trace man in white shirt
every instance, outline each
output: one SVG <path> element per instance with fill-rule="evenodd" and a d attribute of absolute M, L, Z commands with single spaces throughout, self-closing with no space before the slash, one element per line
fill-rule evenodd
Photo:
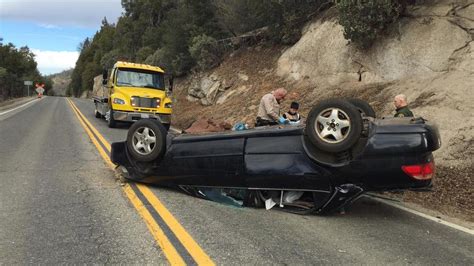
<path fill-rule="evenodd" d="M 255 126 L 263 126 L 274 125 L 278 124 L 280 117 L 280 102 L 284 99 L 288 92 L 283 88 L 278 88 L 272 92 L 265 95 L 261 99 L 256 120 Z"/>

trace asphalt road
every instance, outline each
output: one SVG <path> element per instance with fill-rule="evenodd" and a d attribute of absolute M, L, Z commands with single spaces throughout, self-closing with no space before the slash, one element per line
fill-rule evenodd
<path fill-rule="evenodd" d="M 97 263 L 166 263 L 166 259 L 154 242 L 141 218 L 123 195 L 119 185 L 113 178 L 113 173 L 103 162 L 76 119 L 65 99 L 48 97 L 27 106 L 0 116 L 0 264 L 51 264 L 66 263 L 70 264 Z"/>
<path fill-rule="evenodd" d="M 166 263 L 165 257 L 142 219 L 125 195 L 112 170 L 106 165 L 89 139 L 65 98 L 48 97 L 19 110 L 0 116 L 0 231 L 0 264 L 29 263 Z M 271 210 L 232 207 L 191 197 L 178 192 L 157 187 L 150 187 L 151 191 L 160 200 L 198 244 L 216 264 L 437 264 L 451 264 L 474 265 L 474 236 L 369 199 L 358 200 L 344 215 L 316 216 L 302 216 Z M 104 120 L 96 119 L 93 114 L 93 105 L 91 101 L 74 99 L 74 103 L 85 117 L 109 143 L 124 140 L 129 125 L 123 125 L 117 129 L 109 129 Z M 178 242 L 175 248 L 181 252 L 183 248 Z M 192 265 L 192 260 L 183 255 L 185 261 Z"/>

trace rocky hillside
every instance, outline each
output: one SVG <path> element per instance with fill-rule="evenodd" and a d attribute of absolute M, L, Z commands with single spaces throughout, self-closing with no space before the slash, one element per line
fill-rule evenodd
<path fill-rule="evenodd" d="M 407 95 L 414 113 L 438 124 L 444 146 L 434 154 L 439 171 L 435 183 L 435 192 L 424 194 L 406 193 L 404 198 L 441 211 L 473 220 L 474 200 L 472 196 L 474 164 L 474 119 L 471 115 L 474 111 L 474 41 L 474 1 L 441 0 L 411 7 L 407 11 L 407 15 L 399 19 L 369 50 L 361 51 L 344 39 L 342 27 L 337 23 L 336 9 L 330 9 L 304 28 L 302 38 L 293 47 L 270 47 L 260 46 L 241 49 L 229 55 L 220 66 L 208 72 L 198 72 L 179 81 L 175 93 L 175 114 L 173 122 L 177 126 L 185 128 L 198 118 L 211 118 L 232 123 L 243 121 L 253 125 L 260 97 L 274 88 L 284 86 L 290 91 L 290 97 L 284 104 L 285 110 L 293 99 L 301 102 L 303 115 L 307 113 L 313 104 L 322 99 L 330 97 L 358 97 L 368 101 L 374 106 L 379 116 L 392 116 L 394 108 L 392 102 L 396 94 L 403 93 Z"/>
<path fill-rule="evenodd" d="M 52 90 L 55 96 L 66 96 L 66 91 L 71 81 L 71 75 L 73 70 L 71 68 L 70 70 L 66 70 L 62 72 L 55 74 L 51 75 L 50 77 L 53 83 L 53 87 Z"/>
<path fill-rule="evenodd" d="M 416 115 L 435 121 L 439 124 L 444 143 L 439 155 L 443 165 L 456 166 L 466 165 L 465 159 L 472 163 L 473 148 L 474 117 L 465 115 L 474 112 L 472 89 L 474 85 L 474 3 L 466 1 L 440 1 L 435 6 L 421 7 L 408 11 L 408 17 L 402 18 L 386 37 L 379 41 L 369 51 L 358 51 L 343 38 L 342 29 L 332 14 L 328 14 L 306 28 L 304 36 L 297 44 L 286 51 L 278 60 L 277 75 L 296 83 L 304 83 L 315 86 L 317 94 L 322 89 L 334 86 L 350 89 L 353 83 L 364 84 L 385 84 L 381 90 L 367 99 L 369 102 L 384 101 L 380 113 L 387 115 L 392 110 L 391 97 L 399 93 L 407 94 Z"/>

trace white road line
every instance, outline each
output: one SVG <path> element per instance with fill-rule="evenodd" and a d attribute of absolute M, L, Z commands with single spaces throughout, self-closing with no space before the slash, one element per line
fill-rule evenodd
<path fill-rule="evenodd" d="M 467 233 L 471 235 L 474 235 L 474 230 L 465 227 L 449 222 L 445 221 L 441 219 L 421 212 L 403 206 L 399 204 L 394 203 L 387 200 L 382 199 L 374 197 L 369 195 L 364 195 L 367 197 L 373 200 L 386 204 L 395 208 L 400 209 L 424 218 L 447 226 L 461 231 Z"/>
<path fill-rule="evenodd" d="M 24 104 L 9 110 L 2 112 L 0 112 L 0 116 L 8 113 L 18 109 L 22 107 L 37 101 L 40 99 L 36 99 L 31 101 L 30 101 Z"/>

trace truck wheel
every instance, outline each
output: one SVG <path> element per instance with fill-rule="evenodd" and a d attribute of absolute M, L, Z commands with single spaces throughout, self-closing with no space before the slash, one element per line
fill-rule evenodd
<path fill-rule="evenodd" d="M 127 148 L 132 157 L 139 162 L 150 162 L 159 159 L 164 155 L 166 142 L 166 135 L 167 133 L 165 127 L 158 121 L 147 119 L 141 119 L 133 124 L 130 128 L 127 135 Z"/>
<path fill-rule="evenodd" d="M 351 98 L 347 100 L 347 101 L 356 107 L 357 110 L 363 115 L 367 117 L 370 117 L 375 118 L 376 116 L 375 110 L 370 106 L 367 102 L 360 99 L 355 98 Z"/>
<path fill-rule="evenodd" d="M 108 127 L 111 128 L 115 128 L 117 124 L 116 120 L 114 118 L 113 111 L 112 107 L 109 111 L 108 122 Z"/>
<path fill-rule="evenodd" d="M 308 116 L 307 123 L 305 131 L 312 144 L 323 151 L 334 153 L 348 150 L 359 140 L 362 129 L 362 118 L 358 110 L 350 103 L 348 101 L 336 99 L 327 99 L 329 100 L 322 101 L 312 108 Z"/>

